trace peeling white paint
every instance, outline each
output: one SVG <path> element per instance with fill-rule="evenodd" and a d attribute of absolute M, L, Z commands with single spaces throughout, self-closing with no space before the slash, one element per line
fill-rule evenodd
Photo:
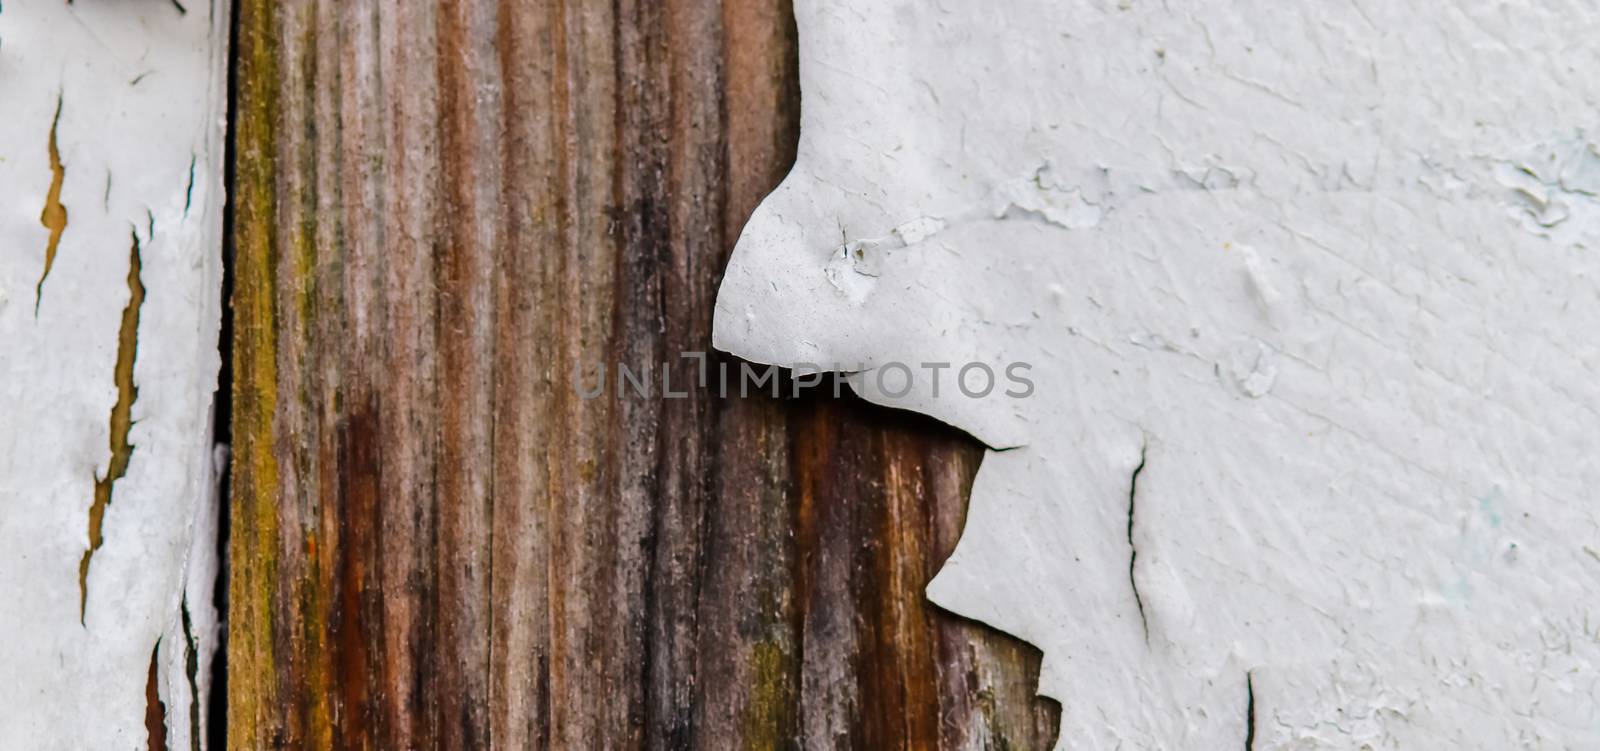
<path fill-rule="evenodd" d="M 216 505 L 210 409 L 218 367 L 227 3 L 189 2 L 185 13 L 168 1 L 80 2 L 5 2 L 0 14 L 0 316 L 0 604 L 0 748 L 77 749 L 145 748 L 146 687 L 154 646 L 160 641 L 158 678 L 170 747 L 190 749 L 192 690 L 186 668 L 186 645 L 193 638 L 199 694 L 208 687 L 210 659 L 218 641 L 214 607 Z M 129 439 L 133 452 L 103 517 L 103 544 L 91 557 L 80 621 L 80 575 L 96 481 L 108 472 L 121 321 L 130 301 L 130 246 L 138 242 L 144 298 L 138 317 Z M 53 122 L 61 169 L 60 199 L 67 217 L 47 278 L 43 269 L 50 231 L 40 220 L 53 177 L 49 144 Z"/>
<path fill-rule="evenodd" d="M 1032 398 L 933 396 L 926 377 L 901 398 L 854 378 L 868 399 L 927 412 L 1007 451 L 989 451 L 977 480 L 965 535 L 928 593 L 937 604 L 1019 635 L 1045 650 L 1040 691 L 1063 702 L 1060 748 L 1243 748 L 1253 705 L 1254 749 L 1586 748 L 1600 745 L 1600 614 L 1590 613 L 1600 574 L 1600 526 L 1593 497 L 1600 484 L 1600 259 L 1596 255 L 1600 77 L 1600 7 L 1593 3 L 1170 3 L 1019 0 L 1011 3 L 796 2 L 801 41 L 802 131 L 797 166 L 746 226 L 717 302 L 716 346 L 757 361 L 870 370 L 891 362 L 1032 363 Z"/>

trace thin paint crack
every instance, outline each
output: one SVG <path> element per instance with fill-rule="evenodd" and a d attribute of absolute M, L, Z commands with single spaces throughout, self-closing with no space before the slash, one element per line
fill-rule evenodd
<path fill-rule="evenodd" d="M 181 602 L 181 621 L 185 643 L 185 672 L 190 693 L 189 718 L 191 751 L 200 751 L 201 746 L 200 735 L 200 713 L 201 699 L 197 684 L 198 666 L 198 648 L 193 634 L 191 617 L 185 594 Z"/>
<path fill-rule="evenodd" d="M 1149 630 L 1146 612 L 1138 587 L 1136 573 L 1137 548 L 1134 541 L 1134 533 L 1137 487 L 1138 478 L 1146 466 L 1148 440 L 1141 447 L 1139 462 L 1132 472 L 1128 500 L 1128 514 L 1127 537 L 1130 548 L 1129 573 L 1129 580 L 1140 618 L 1145 641 L 1149 643 Z"/>
<path fill-rule="evenodd" d="M 89 512 L 88 531 L 88 546 L 80 562 L 80 625 L 84 625 L 87 597 L 87 580 L 92 557 L 103 543 L 103 523 L 106 510 L 111 502 L 115 482 L 126 474 L 134 446 L 129 443 L 129 435 L 132 427 L 131 408 L 138 395 L 133 370 L 138 348 L 137 335 L 140 313 L 146 292 L 141 279 L 141 259 L 138 239 L 134 234 L 130 254 L 130 265 L 127 280 L 130 296 L 122 315 L 117 358 L 114 368 L 114 380 L 118 395 L 109 417 L 109 440 L 110 458 L 106 474 L 96 478 L 93 502 Z"/>
<path fill-rule="evenodd" d="M 180 15 L 187 15 L 187 8 L 182 4 L 180 0 L 170 0 L 171 5 L 178 11 Z M 73 0 L 67 0 L 67 5 L 74 5 Z"/>
<path fill-rule="evenodd" d="M 183 211 L 183 216 L 187 219 L 192 203 L 192 199 L 195 180 L 195 171 L 197 163 L 197 155 L 192 154 L 188 172 L 188 179 L 185 194 L 185 201 Z"/>
<path fill-rule="evenodd" d="M 1247 682 L 1246 731 L 1244 743 L 1244 751 L 1253 751 L 1255 736 L 1256 719 L 1255 698 L 1253 688 L 1253 675 L 1252 671 L 1247 671 Z"/>
<path fill-rule="evenodd" d="M 49 164 L 52 176 L 44 207 L 41 212 L 40 222 L 49 232 L 45 254 L 43 270 L 36 286 L 35 316 L 37 316 L 42 297 L 42 288 L 51 270 L 60 242 L 68 221 L 68 210 L 60 201 L 65 171 L 58 144 L 58 128 L 63 106 L 64 96 L 58 92 L 57 106 L 53 116 L 47 145 Z"/>
<path fill-rule="evenodd" d="M 165 751 L 167 747 L 167 731 L 165 717 L 165 704 L 160 698 L 158 674 L 160 639 L 158 638 L 152 652 L 148 673 L 146 689 L 146 703 L 145 724 L 147 732 L 147 748 L 153 751 Z"/>

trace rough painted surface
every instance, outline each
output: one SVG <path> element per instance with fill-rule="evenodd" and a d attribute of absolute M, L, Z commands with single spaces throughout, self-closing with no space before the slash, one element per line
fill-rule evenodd
<path fill-rule="evenodd" d="M 1063 701 L 1060 748 L 1582 748 L 1600 744 L 1600 627 L 1590 610 L 1600 571 L 1600 529 L 1591 499 L 1600 480 L 1600 349 L 1592 332 L 1600 320 L 1596 48 L 1600 11 L 1593 3 L 1155 3 L 1122 1 L 1012 3 L 798 2 L 804 107 L 797 165 L 746 226 L 716 304 L 716 345 L 761 362 L 828 364 L 855 371 L 868 399 L 924 411 L 1003 448 L 984 457 L 962 541 L 928 591 L 934 602 L 1021 636 L 1046 651 L 1039 691 Z M 946 371 L 940 398 L 927 371 L 903 398 L 876 387 L 877 366 L 890 362 L 1030 362 L 1037 391 L 1028 399 L 961 397 Z"/>
<path fill-rule="evenodd" d="M 993 630 L 936 611 L 920 597 L 923 583 L 954 544 L 977 451 L 951 429 L 856 402 L 687 399 L 578 399 L 569 379 L 575 364 L 656 367 L 708 346 L 713 294 L 736 231 L 793 158 L 797 109 L 792 14 L 780 1 L 380 2 L 247 0 L 240 5 L 236 102 L 234 433 L 228 739 L 231 748 L 1046 748 L 1055 728 L 1051 704 L 1029 696 L 1037 655 Z"/>
<path fill-rule="evenodd" d="M 0 13 L 0 313 L 0 604 L 0 748 L 144 748 L 152 738 L 185 750 L 203 733 L 201 716 L 218 619 L 211 603 L 216 570 L 211 406 L 217 373 L 226 17 L 197 2 L 182 13 L 170 3 L 9 3 Z"/>

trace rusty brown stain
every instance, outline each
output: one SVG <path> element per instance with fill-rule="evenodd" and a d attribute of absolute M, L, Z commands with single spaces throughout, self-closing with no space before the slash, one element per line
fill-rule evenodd
<path fill-rule="evenodd" d="M 103 524 L 106 511 L 112 502 L 115 483 L 125 475 L 135 447 L 128 441 L 132 425 L 131 408 L 139 393 L 134 378 L 134 366 L 137 356 L 139 319 L 146 292 L 141 277 L 141 258 L 138 238 L 134 235 L 130 251 L 127 281 L 129 300 L 123 311 L 119 330 L 117 356 L 113 373 L 117 396 L 109 415 L 109 461 L 105 475 L 95 477 L 93 500 L 88 515 L 88 545 L 80 561 L 79 581 L 80 589 L 80 624 L 86 616 L 87 582 L 93 554 L 103 545 Z"/>
<path fill-rule="evenodd" d="M 58 144 L 58 129 L 64 101 L 64 94 L 58 94 L 57 106 L 51 121 L 47 147 L 49 164 L 52 176 L 40 218 L 41 225 L 49 231 L 42 272 L 36 286 L 35 315 L 42 300 L 42 288 L 52 268 L 60 242 L 68 222 L 68 211 L 60 201 L 65 173 Z"/>
<path fill-rule="evenodd" d="M 333 716 L 339 722 L 344 745 L 349 748 L 363 749 L 376 748 L 373 732 L 376 721 L 373 693 L 374 661 L 372 637 L 380 633 L 374 598 L 379 592 L 369 565 L 379 554 L 377 505 L 378 445 L 379 429 L 375 406 L 369 402 L 360 406 L 338 429 L 339 492 L 344 504 L 336 527 L 341 544 L 335 562 L 338 598 L 331 627 L 333 662 L 331 673 L 339 677 L 332 696 L 338 703 Z"/>

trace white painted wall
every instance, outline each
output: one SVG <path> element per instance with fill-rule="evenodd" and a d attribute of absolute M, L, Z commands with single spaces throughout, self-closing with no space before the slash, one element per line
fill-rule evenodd
<path fill-rule="evenodd" d="M 147 682 L 154 648 L 160 643 L 158 678 L 171 748 L 191 748 L 191 706 L 205 694 L 217 633 L 212 597 L 216 514 L 210 411 L 218 367 L 227 3 L 189 0 L 185 13 L 166 0 L 7 2 L 0 9 L 0 636 L 0 749 L 144 749 Z M 129 459 L 122 477 L 110 476 L 119 353 L 132 358 Z M 133 296 L 129 270 L 136 241 L 143 300 L 136 308 L 137 351 L 118 342 Z M 80 589 L 97 481 L 111 481 L 99 547 L 93 551 Z M 40 219 L 57 181 L 66 219 L 51 262 L 46 259 L 52 233 Z"/>
<path fill-rule="evenodd" d="M 928 592 L 934 602 L 1022 637 L 1045 650 L 1040 691 L 1063 702 L 1060 749 L 1484 749 L 1600 747 L 1600 523 L 1600 338 L 1600 146 L 1600 8 L 1593 2 L 1196 2 L 798 0 L 803 106 L 799 163 L 746 226 L 717 302 L 716 345 L 753 360 L 867 371 L 856 381 L 867 399 L 927 412 L 993 445 L 978 476 L 964 539 Z M 965 398 L 944 370 L 939 397 L 922 362 L 1031 363 L 1032 396 Z M 896 361 L 917 367 L 914 391 L 898 398 L 878 387 L 875 369 Z"/>

